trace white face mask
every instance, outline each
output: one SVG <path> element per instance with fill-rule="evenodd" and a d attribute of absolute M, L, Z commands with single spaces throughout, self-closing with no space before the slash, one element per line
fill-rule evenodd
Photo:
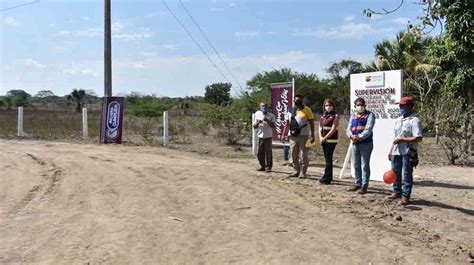
<path fill-rule="evenodd" d="M 331 106 L 326 106 L 325 108 L 326 112 L 332 112 L 333 111 L 333 107 Z"/>
<path fill-rule="evenodd" d="M 365 106 L 356 106 L 356 111 L 359 113 L 363 113 L 365 110 Z"/>

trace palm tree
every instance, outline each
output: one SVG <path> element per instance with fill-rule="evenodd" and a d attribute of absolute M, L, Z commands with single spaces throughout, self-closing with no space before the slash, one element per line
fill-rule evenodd
<path fill-rule="evenodd" d="M 84 101 L 86 94 L 85 90 L 81 89 L 74 89 L 71 93 L 71 94 L 67 96 L 67 99 L 71 101 L 74 101 L 76 105 L 76 111 L 81 113 L 84 102 Z"/>

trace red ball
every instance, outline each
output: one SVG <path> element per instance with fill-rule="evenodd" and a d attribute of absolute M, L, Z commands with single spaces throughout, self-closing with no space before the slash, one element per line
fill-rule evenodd
<path fill-rule="evenodd" d="M 385 172 L 383 176 L 383 178 L 384 182 L 388 184 L 392 184 L 396 182 L 397 176 L 396 172 L 394 170 L 390 170 L 386 172 Z"/>

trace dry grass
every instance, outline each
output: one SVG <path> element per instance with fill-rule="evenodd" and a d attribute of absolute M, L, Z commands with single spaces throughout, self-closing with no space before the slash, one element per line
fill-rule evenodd
<path fill-rule="evenodd" d="M 242 142 L 240 146 L 228 146 L 216 137 L 217 133 L 214 129 L 210 128 L 202 117 L 185 115 L 176 109 L 170 112 L 170 144 L 172 148 L 214 156 L 232 158 L 254 158 L 251 154 L 251 140 L 250 136 Z M 82 115 L 72 110 L 36 110 L 25 108 L 24 113 L 24 123 L 25 139 L 72 141 L 82 141 Z M 163 132 L 161 116 L 152 118 L 136 117 L 125 113 L 123 123 L 123 144 L 161 146 Z M 433 138 L 425 138 L 420 145 L 420 164 L 446 164 L 447 160 L 442 148 L 436 144 Z M 0 137 L 6 139 L 17 139 L 17 111 L 0 109 Z M 340 121 L 339 130 L 339 142 L 334 155 L 336 165 L 342 163 L 346 154 L 349 142 L 345 135 L 348 117 L 343 116 Z M 87 142 L 99 142 L 100 110 L 93 110 L 88 113 L 89 138 Z M 311 162 L 317 164 L 325 162 L 321 148 L 318 144 L 310 153 Z M 283 150 L 279 147 L 275 147 L 274 156 L 277 162 L 283 160 Z M 315 117 L 317 122 L 320 117 Z"/>

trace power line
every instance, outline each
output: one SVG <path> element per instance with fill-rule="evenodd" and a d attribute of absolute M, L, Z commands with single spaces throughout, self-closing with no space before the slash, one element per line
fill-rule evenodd
<path fill-rule="evenodd" d="M 18 5 L 2 9 L 0 9 L 0 12 L 6 11 L 14 9 L 25 6 L 37 3 L 41 2 L 39 1 L 41 0 L 37 0 L 32 2 L 31 2 Z"/>
<path fill-rule="evenodd" d="M 196 40 L 188 30 L 185 26 L 174 13 L 169 7 L 164 0 L 162 0 L 163 5 L 165 6 L 175 19 L 181 26 L 187 34 L 193 41 L 196 45 L 207 58 L 210 62 L 216 69 L 221 75 L 228 83 L 232 83 L 229 80 L 224 74 L 217 66 L 212 60 L 206 52 L 202 47 Z"/>
<path fill-rule="evenodd" d="M 227 70 L 240 87 L 242 93 L 243 89 L 240 83 L 231 70 L 220 55 L 216 48 L 215 47 L 211 42 L 207 36 L 198 23 L 190 13 L 188 9 L 187 9 L 182 1 L 183 0 L 179 0 L 180 4 L 199 30 L 206 40 L 209 45 L 211 46 L 215 53 L 223 64 Z"/>

